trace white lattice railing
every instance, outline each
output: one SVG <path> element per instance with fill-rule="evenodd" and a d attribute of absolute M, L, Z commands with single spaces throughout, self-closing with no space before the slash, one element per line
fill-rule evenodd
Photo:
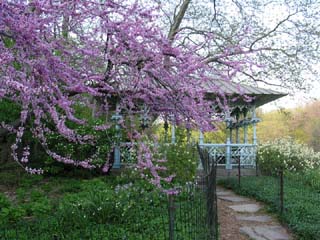
<path fill-rule="evenodd" d="M 120 155 L 121 163 L 128 164 L 132 164 L 136 163 L 136 152 L 135 143 L 129 142 L 124 142 L 120 143 Z"/>
<path fill-rule="evenodd" d="M 240 159 L 240 165 L 248 167 L 254 167 L 256 163 L 256 152 L 257 146 L 253 144 L 200 144 L 200 147 L 207 149 L 213 161 L 215 161 L 218 165 L 223 166 L 225 165 L 227 169 L 229 169 L 239 164 Z"/>

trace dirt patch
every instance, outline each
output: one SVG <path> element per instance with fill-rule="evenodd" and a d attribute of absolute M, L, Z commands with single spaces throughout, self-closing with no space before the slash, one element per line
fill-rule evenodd
<path fill-rule="evenodd" d="M 227 207 L 231 204 L 221 200 L 218 200 L 218 216 L 220 227 L 220 240 L 250 240 L 246 236 L 242 235 L 239 230 L 241 226 L 240 221 L 237 220 L 235 212 L 229 208 Z"/>

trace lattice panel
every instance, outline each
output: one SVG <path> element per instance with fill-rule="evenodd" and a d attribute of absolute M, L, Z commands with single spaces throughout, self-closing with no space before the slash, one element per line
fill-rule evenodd
<path fill-rule="evenodd" d="M 217 164 L 226 164 L 226 147 L 224 146 L 211 146 L 208 151 L 210 155 L 211 156 L 213 161 Z"/>
<path fill-rule="evenodd" d="M 136 149 L 133 143 L 129 142 L 127 143 L 121 143 L 120 146 L 120 155 L 121 161 L 122 163 L 126 163 L 131 164 L 136 163 L 137 160 L 136 157 L 137 156 Z"/>
<path fill-rule="evenodd" d="M 216 162 L 219 165 L 225 165 L 226 163 L 228 145 L 230 147 L 230 160 L 232 165 L 238 165 L 240 158 L 240 165 L 245 166 L 255 166 L 256 154 L 256 147 L 255 145 L 233 144 L 227 145 L 227 144 L 208 144 L 200 146 L 203 148 L 207 148 L 209 153 L 212 158 L 212 160 Z"/>

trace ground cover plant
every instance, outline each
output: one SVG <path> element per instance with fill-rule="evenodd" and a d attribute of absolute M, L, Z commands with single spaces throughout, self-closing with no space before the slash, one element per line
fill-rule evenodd
<path fill-rule="evenodd" d="M 298 179 L 303 177 L 294 175 L 296 176 L 285 177 L 284 188 L 284 206 L 285 208 L 283 214 L 279 216 L 282 221 L 288 224 L 289 228 L 297 235 L 299 240 L 314 240 L 319 239 L 320 233 L 320 211 L 319 207 L 320 203 L 320 193 L 319 188 L 315 188 L 306 184 Z M 232 178 L 220 180 L 219 183 L 225 187 L 230 188 L 239 194 L 255 198 L 266 203 L 269 207 L 270 211 L 277 213 L 279 212 L 279 179 L 271 176 L 262 176 L 258 177 L 241 177 L 241 185 L 239 186 L 237 179 Z M 320 180 L 320 179 L 314 179 L 314 182 Z"/>
<path fill-rule="evenodd" d="M 105 176 L 97 176 L 94 171 L 89 172 L 79 168 L 52 176 L 52 172 L 44 175 L 30 175 L 12 163 L 0 167 L 0 187 L 1 191 L 0 198 L 0 238 L 10 239 L 14 238 L 23 239 L 50 239 L 54 236 L 64 239 L 168 239 L 168 196 L 153 186 L 150 182 L 141 178 L 140 173 L 134 166 L 117 175 Z M 175 188 L 190 187 L 190 182 L 194 181 L 196 165 L 196 156 L 191 145 L 176 144 L 172 146 L 161 146 L 163 153 L 168 155 L 167 167 L 176 172 L 176 176 L 172 183 Z M 176 217 L 176 234 L 183 239 L 187 239 L 196 234 L 206 234 L 205 223 L 196 225 L 191 224 L 194 220 L 196 209 L 199 218 L 200 208 L 205 209 L 201 198 L 197 198 L 193 194 L 182 194 L 174 199 L 179 213 Z M 188 167 L 184 167 L 187 163 Z"/>

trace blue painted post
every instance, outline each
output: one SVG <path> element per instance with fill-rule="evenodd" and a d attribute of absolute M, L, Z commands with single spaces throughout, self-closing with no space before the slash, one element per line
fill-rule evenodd
<path fill-rule="evenodd" d="M 252 114 L 253 130 L 253 144 L 256 145 L 257 143 L 257 138 L 256 125 L 259 120 L 256 117 L 255 105 L 254 107 L 253 105 Z"/>
<path fill-rule="evenodd" d="M 239 132 L 239 128 L 237 125 L 236 130 L 236 143 L 240 143 L 240 137 Z"/>
<path fill-rule="evenodd" d="M 204 136 L 202 131 L 200 129 L 199 132 L 199 145 L 205 144 L 204 143 Z M 202 163 L 200 158 L 199 156 L 199 161 L 198 165 L 197 170 L 202 170 L 204 169 L 202 165 Z"/>
<path fill-rule="evenodd" d="M 226 116 L 225 120 L 227 129 L 229 128 L 230 132 L 229 131 L 229 136 L 227 136 L 226 145 L 226 170 L 229 172 L 229 170 L 232 170 L 231 155 L 232 151 L 231 147 L 232 135 L 232 120 L 230 115 L 230 111 L 228 109 L 226 112 Z M 227 174 L 229 175 L 229 173 Z"/>
<path fill-rule="evenodd" d="M 113 168 L 118 169 L 121 167 L 120 150 L 120 130 L 119 119 L 120 121 L 122 117 L 117 111 L 117 113 L 113 115 L 111 119 L 114 121 L 115 121 L 116 137 L 116 143 L 114 149 L 114 159 Z"/>
<path fill-rule="evenodd" d="M 171 142 L 173 145 L 176 141 L 175 130 L 175 120 L 174 115 L 171 115 L 171 123 L 172 121 L 171 128 Z"/>
<path fill-rule="evenodd" d="M 244 143 L 247 144 L 248 142 L 248 126 L 246 122 L 244 124 Z"/>
<path fill-rule="evenodd" d="M 204 136 L 202 131 L 200 129 L 199 134 L 199 142 L 200 146 L 202 144 L 204 144 Z"/>
<path fill-rule="evenodd" d="M 226 169 L 228 170 L 232 170 L 231 157 L 231 145 L 230 138 L 227 139 L 226 148 Z"/>

